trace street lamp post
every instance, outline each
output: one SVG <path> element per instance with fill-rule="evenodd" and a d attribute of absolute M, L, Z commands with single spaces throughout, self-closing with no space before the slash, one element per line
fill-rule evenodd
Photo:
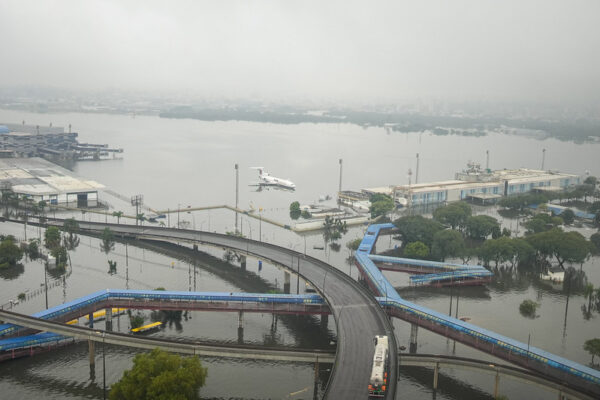
<path fill-rule="evenodd" d="M 325 272 L 325 273 L 323 281 L 322 289 L 323 293 L 324 296 L 325 294 L 325 283 L 327 282 L 325 282 L 328 271 L 327 269 Z"/>
<path fill-rule="evenodd" d="M 304 256 L 306 256 L 306 235 L 303 236 L 304 240 Z"/>
<path fill-rule="evenodd" d="M 180 229 L 180 214 L 181 204 L 179 203 L 178 202 L 177 218 L 177 228 Z"/>
<path fill-rule="evenodd" d="M 189 212 L 192 218 L 193 222 L 193 230 L 196 230 L 195 225 L 195 214 L 194 216 L 193 212 Z"/>
<path fill-rule="evenodd" d="M 262 208 L 259 212 L 259 239 L 261 243 L 262 241 Z"/>
<path fill-rule="evenodd" d="M 102 344 L 103 364 L 103 399 L 106 400 L 106 372 L 105 353 L 105 332 L 102 332 Z"/>
<path fill-rule="evenodd" d="M 47 266 L 44 262 L 43 266 L 44 270 L 44 283 L 45 297 L 45 301 L 46 309 L 48 309 L 48 300 L 47 281 Z"/>

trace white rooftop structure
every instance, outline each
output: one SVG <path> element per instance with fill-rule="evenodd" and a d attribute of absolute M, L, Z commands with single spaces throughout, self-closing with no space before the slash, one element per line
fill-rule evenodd
<path fill-rule="evenodd" d="M 394 191 L 396 199 L 405 198 L 411 205 L 421 205 L 456 201 L 470 198 L 482 201 L 491 200 L 510 195 L 526 193 L 533 190 L 552 191 L 561 190 L 570 186 L 580 184 L 582 179 L 577 175 L 558 172 L 520 168 L 521 169 L 482 170 L 478 164 L 470 162 L 468 168 L 456 174 L 456 179 L 437 182 L 364 189 L 362 191 L 369 194 L 382 193 L 393 195 Z"/>
<path fill-rule="evenodd" d="M 69 171 L 59 166 L 41 158 L 12 158 L 8 159 L 0 159 L 0 187 L 11 190 L 15 193 L 29 197 L 36 201 L 46 201 L 52 204 L 88 201 L 97 201 L 97 191 L 105 187 L 103 185 L 91 180 L 86 180 L 76 177 Z"/>

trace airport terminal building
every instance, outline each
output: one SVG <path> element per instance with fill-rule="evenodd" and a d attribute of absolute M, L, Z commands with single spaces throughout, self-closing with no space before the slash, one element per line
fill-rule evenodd
<path fill-rule="evenodd" d="M 395 195 L 395 198 L 414 206 L 450 202 L 468 199 L 479 201 L 484 203 L 495 201 L 501 197 L 526 193 L 532 191 L 558 191 L 581 183 L 581 176 L 551 171 L 527 169 L 482 170 L 478 164 L 471 162 L 466 169 L 456 174 L 454 180 L 406 185 L 393 186 L 389 188 L 388 194 Z M 382 193 L 382 187 L 372 189 L 363 189 L 367 193 Z"/>
<path fill-rule="evenodd" d="M 29 198 L 36 202 L 45 201 L 49 204 L 63 204 L 81 207 L 96 206 L 98 198 L 98 190 L 103 188 L 104 186 L 94 181 L 80 179 L 67 170 L 42 158 L 9 158 L 0 160 L 0 188 L 3 193 L 9 190 L 21 197 Z"/>

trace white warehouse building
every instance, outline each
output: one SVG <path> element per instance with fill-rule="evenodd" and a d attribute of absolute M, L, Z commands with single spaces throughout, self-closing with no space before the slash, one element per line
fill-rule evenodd
<path fill-rule="evenodd" d="M 49 204 L 71 204 L 87 206 L 95 206 L 98 199 L 98 190 L 105 187 L 94 181 L 80 179 L 74 176 L 67 170 L 55 164 L 40 158 L 12 158 L 0 160 L 0 188 L 4 191 L 9 190 L 18 195 L 30 198 L 36 202 L 45 201 Z"/>
<path fill-rule="evenodd" d="M 561 173 L 559 172 L 528 169 L 496 170 L 481 170 L 479 164 L 470 162 L 466 170 L 456 174 L 455 180 L 409 185 L 391 186 L 387 191 L 383 188 L 363 189 L 367 193 L 385 193 L 391 195 L 395 194 L 395 198 L 403 203 L 414 205 L 424 205 L 457 201 L 467 199 L 475 199 L 483 202 L 490 201 L 506 196 L 526 193 L 534 190 L 549 191 L 558 191 L 573 185 L 581 184 L 581 179 L 579 175 Z"/>

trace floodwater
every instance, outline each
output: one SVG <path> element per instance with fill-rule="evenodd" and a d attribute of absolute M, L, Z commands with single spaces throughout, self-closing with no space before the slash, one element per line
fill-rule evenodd
<path fill-rule="evenodd" d="M 600 144 L 581 144 L 498 134 L 476 137 L 391 133 L 379 128 L 365 128 L 344 124 L 315 124 L 285 125 L 239 122 L 209 122 L 96 114 L 33 114 L 0 110 L 0 122 L 24 121 L 29 124 L 73 126 L 81 142 L 102 143 L 124 148 L 123 159 L 74 164 L 76 174 L 96 181 L 125 196 L 143 194 L 145 203 L 156 209 L 175 209 L 179 207 L 235 204 L 235 163 L 239 164 L 239 207 L 261 209 L 264 216 L 289 223 L 288 206 L 293 200 L 307 205 L 338 190 L 340 157 L 343 161 L 343 189 L 350 189 L 408 183 L 407 172 L 410 167 L 416 178 L 416 153 L 420 153 L 419 182 L 449 179 L 471 159 L 485 164 L 485 151 L 490 149 L 490 168 L 541 167 L 542 148 L 546 149 L 545 167 L 572 173 L 600 175 Z M 579 290 L 566 291 L 540 282 L 533 276 L 503 271 L 486 288 L 436 289 L 406 289 L 407 275 L 385 273 L 405 299 L 448 313 L 452 296 L 452 315 L 469 317 L 473 323 L 587 365 L 591 359 L 582 347 L 585 340 L 598 336 L 600 314 L 587 315 L 581 310 L 586 301 Z M 222 262 L 223 251 L 201 247 L 207 254 L 188 264 L 169 249 L 143 248 L 118 242 L 108 254 L 101 251 L 99 239 L 82 237 L 79 247 L 71 253 L 72 266 L 65 274 L 49 271 L 48 305 L 52 306 L 104 288 L 196 290 L 261 292 L 283 288 L 284 274 L 278 267 L 264 263 L 260 272 L 256 258 L 248 261 L 248 272 Z M 92 375 L 88 364 L 87 345 L 78 344 L 36 357 L 0 364 L 0 390 L 5 398 L 102 398 L 101 357 Z M 201 397 L 225 399 L 314 398 L 314 371 L 312 365 L 205 359 L 210 372 Z M 245 314 L 243 340 L 247 343 L 329 348 L 336 334 L 333 322 L 322 328 L 318 317 L 279 317 L 276 321 L 268 314 Z M 353 227 L 343 239 L 340 252 L 313 249 L 324 241 L 319 233 L 300 236 L 245 216 L 237 220 L 244 234 L 319 257 L 356 278 L 356 268 L 345 261 L 349 253 L 343 244 L 362 235 L 364 227 Z M 172 322 L 156 335 L 214 341 L 238 342 L 237 313 L 192 313 Z M 45 308 L 45 294 L 40 288 L 45 272 L 39 261 L 27 261 L 22 268 L 0 274 L 0 303 L 5 304 L 22 292 L 28 296 L 14 311 L 32 313 Z M 441 378 L 437 399 L 469 399 L 492 398 L 494 376 L 448 369 Z M 222 232 L 234 230 L 236 216 L 225 209 L 171 215 L 164 223 L 174 226 L 178 220 L 198 229 Z M 402 374 L 397 399 L 433 399 L 431 370 L 409 369 Z M 418 352 L 452 354 L 496 361 L 491 357 L 423 330 L 418 331 Z M 135 350 L 106 346 L 107 386 L 119 379 L 123 371 L 130 367 Z M 256 191 L 257 174 L 253 166 L 262 166 L 274 175 L 296 182 L 296 192 L 273 190 Z M 550 393 L 507 379 L 501 382 L 500 392 L 512 399 L 545 399 Z M 43 235 L 37 228 L 4 223 L 0 231 L 22 238 Z M 600 287 L 600 261 L 596 256 L 581 266 L 590 283 Z M 524 298 L 540 302 L 539 317 L 531 320 L 520 315 L 517 307 Z M 399 345 L 408 347 L 410 326 L 402 321 L 394 320 Z M 103 192 L 100 197 L 114 209 L 131 213 L 131 206 Z M 322 392 L 330 367 L 320 367 L 318 396 Z M 117 261 L 117 274 L 109 275 L 107 260 Z M 391 238 L 382 238 L 378 250 L 395 245 Z M 128 330 L 128 318 L 120 316 L 119 330 Z M 517 223 L 509 219 L 502 221 L 507 227 Z M 104 218 L 85 214 L 75 218 Z M 301 280 L 297 285 L 303 293 L 305 285 Z M 292 277 L 292 293 L 298 282 Z M 587 237 L 594 231 L 581 229 Z M 143 314 L 150 321 L 150 311 Z"/>

